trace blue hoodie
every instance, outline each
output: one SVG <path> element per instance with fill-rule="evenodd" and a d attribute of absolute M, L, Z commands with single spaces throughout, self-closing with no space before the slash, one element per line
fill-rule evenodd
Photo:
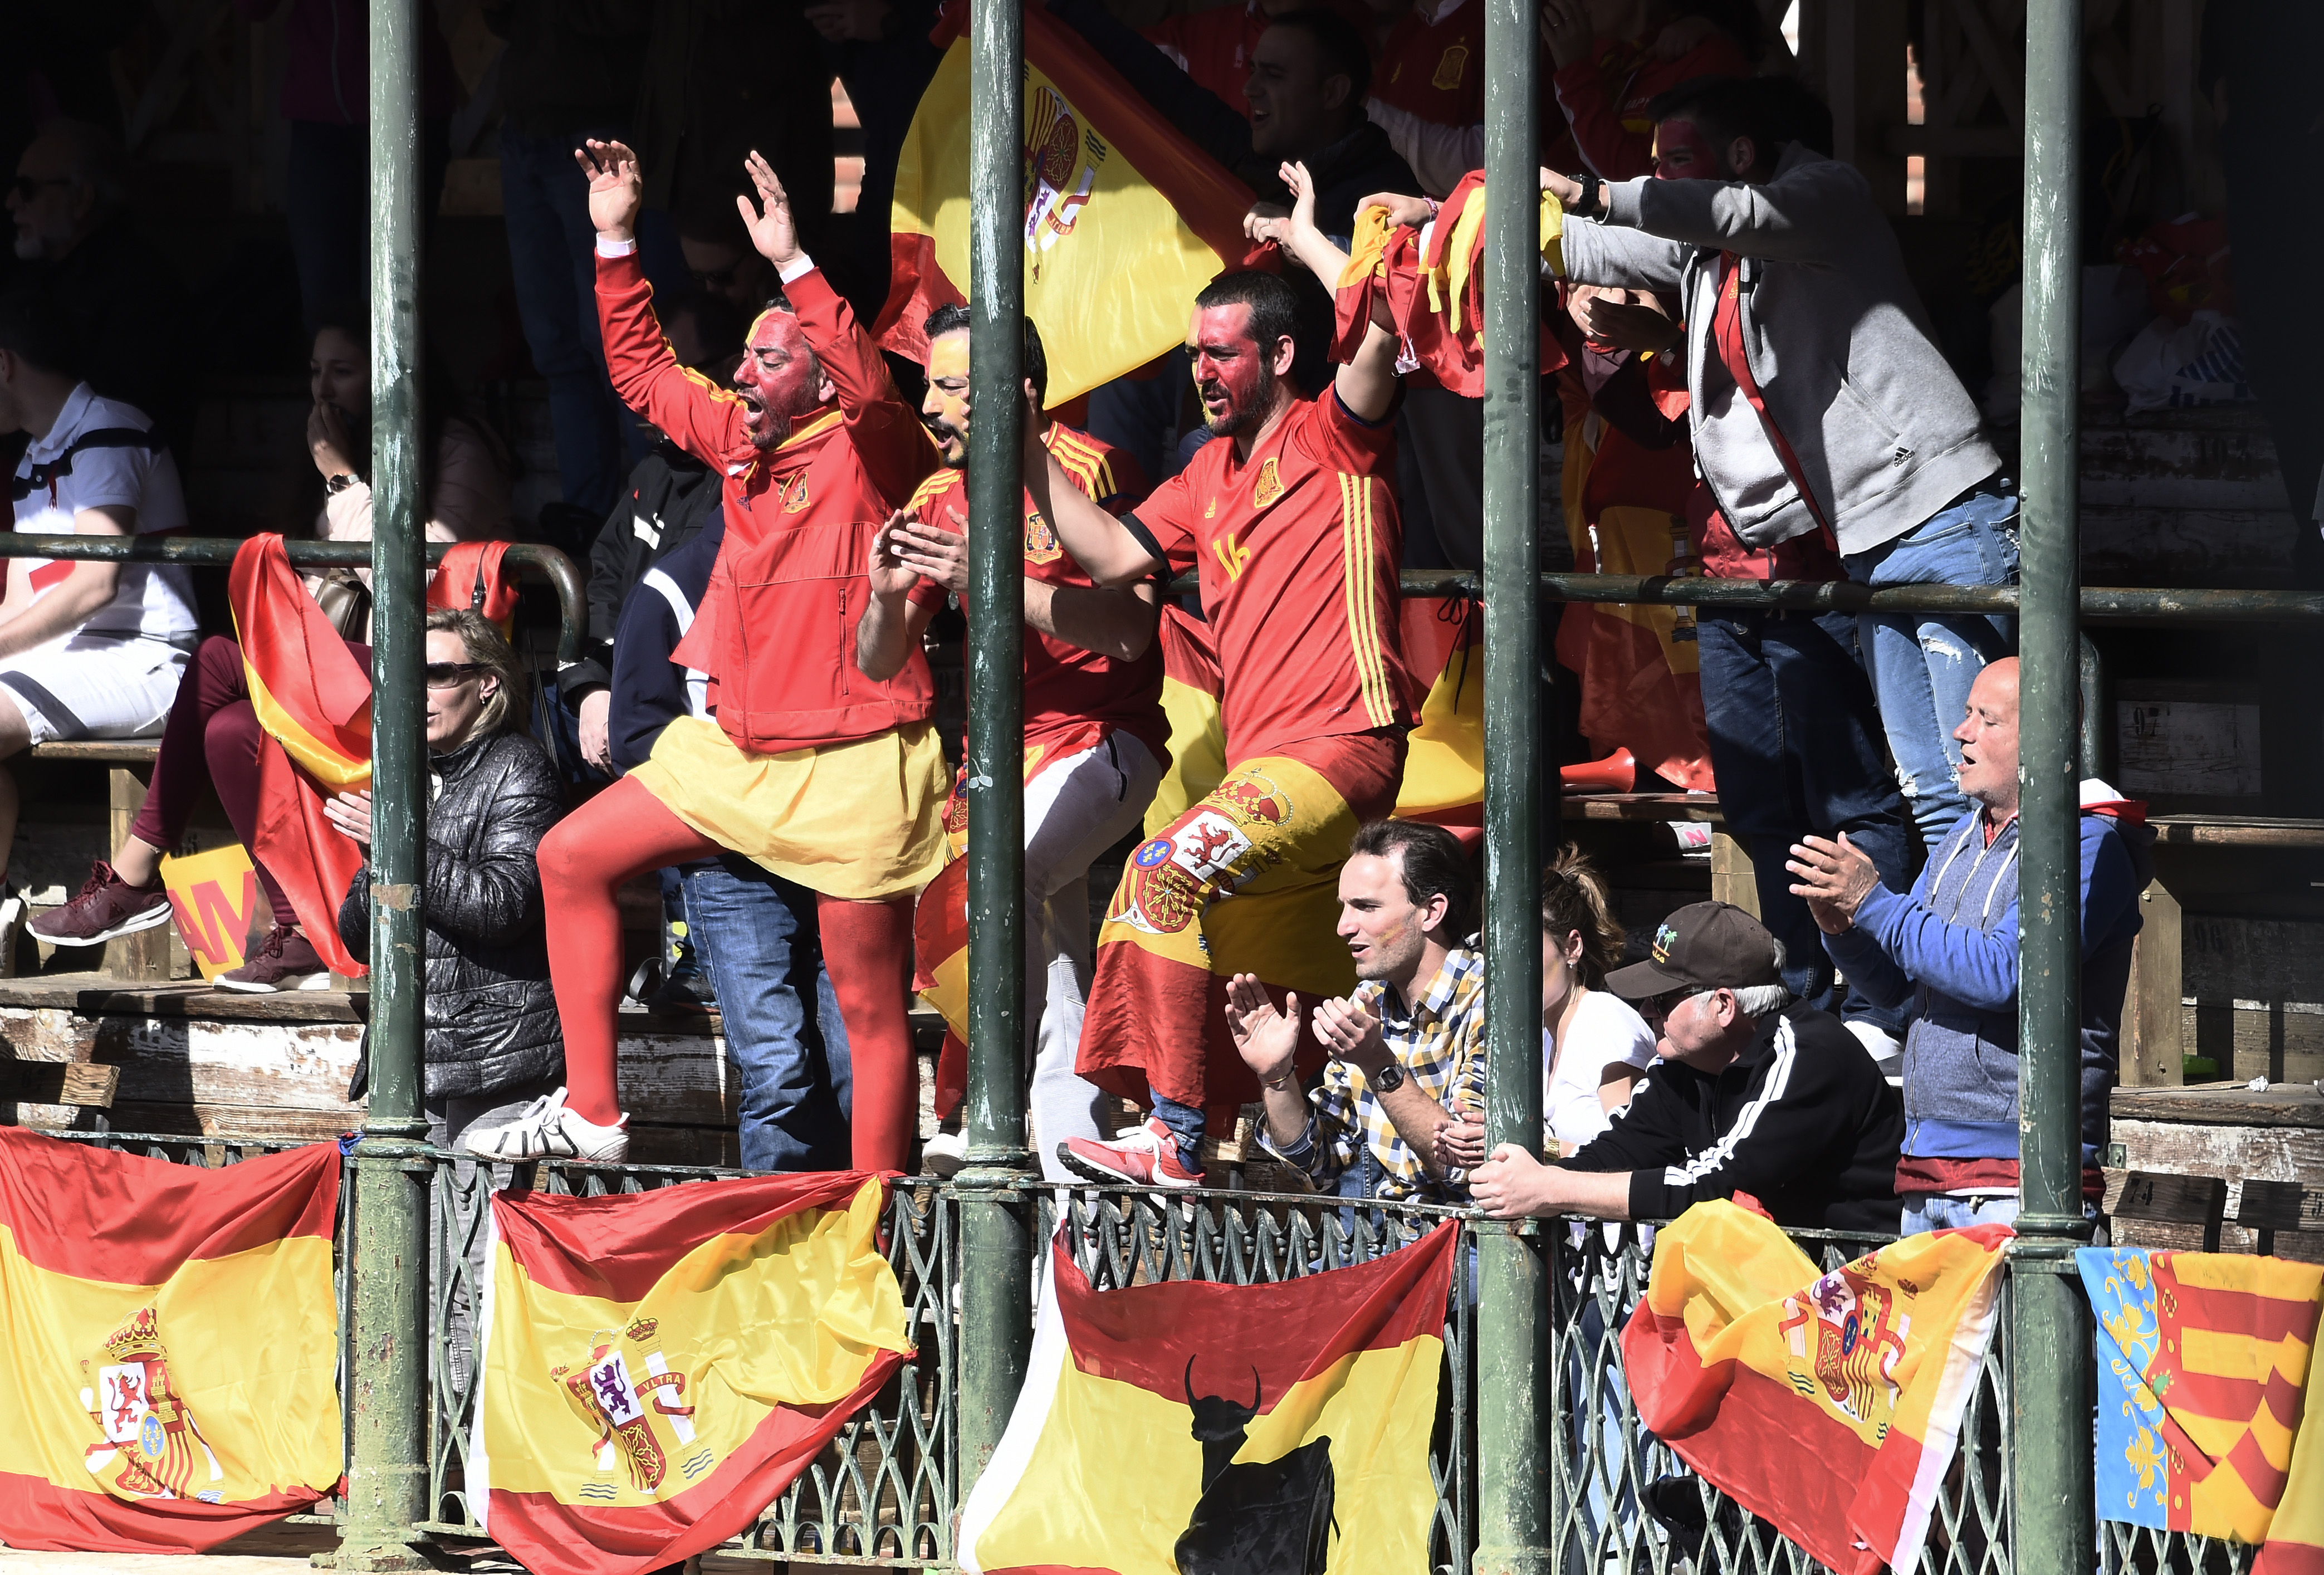
<path fill-rule="evenodd" d="M 1823 938 L 1828 953 L 1852 983 L 1877 1005 L 1914 1007 L 1903 1054 L 1906 1168 L 1923 1174 L 1944 1166 L 1911 1166 L 1911 1160 L 2017 1159 L 2018 1154 L 2018 824 L 2014 818 L 1986 845 L 1980 807 L 1972 806 L 1932 855 L 1908 898 L 1877 885 L 1857 912 L 1854 928 Z M 2080 819 L 2083 966 L 2080 1046 L 2083 1166 L 2094 1168 L 2107 1129 L 2109 1093 L 2116 1076 L 2118 1028 L 2135 938 L 2140 927 L 2141 860 L 2126 841 L 2125 830 L 2143 846 L 2152 834 L 2086 811 Z"/>

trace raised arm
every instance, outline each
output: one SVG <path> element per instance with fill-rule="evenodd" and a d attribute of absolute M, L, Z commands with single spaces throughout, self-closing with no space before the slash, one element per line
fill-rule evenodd
<path fill-rule="evenodd" d="M 592 139 L 576 151 L 576 159 L 589 184 L 588 209 L 597 234 L 597 301 L 605 355 L 613 386 L 620 398 L 696 457 L 716 466 L 748 444 L 738 398 L 678 364 L 651 307 L 651 291 L 637 253 L 635 229 L 644 186 L 636 154 L 623 143 Z"/>
<path fill-rule="evenodd" d="M 1295 198 L 1291 214 L 1286 217 L 1250 220 L 1252 238 L 1276 240 L 1331 290 L 1336 291 L 1351 260 L 1349 253 L 1319 229 L 1314 221 L 1316 198 L 1314 182 L 1305 163 L 1286 162 L 1279 175 Z M 1335 372 L 1335 387 L 1342 402 L 1360 419 L 1373 423 L 1385 418 L 1392 406 L 1398 379 L 1395 370 L 1397 348 L 1396 335 L 1375 319 L 1353 356 Z"/>

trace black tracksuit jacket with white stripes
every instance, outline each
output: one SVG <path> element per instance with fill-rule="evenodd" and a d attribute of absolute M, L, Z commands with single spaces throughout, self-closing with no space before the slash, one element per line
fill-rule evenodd
<path fill-rule="evenodd" d="M 1629 1210 L 1634 1220 L 1670 1220 L 1696 1202 L 1748 1193 L 1783 1226 L 1895 1234 L 1901 1221 L 1894 1176 L 1905 1128 L 1901 1101 L 1856 1038 L 1828 1013 L 1797 1004 L 1759 1018 L 1753 1045 L 1723 1072 L 1711 1077 L 1680 1062 L 1657 1060 L 1609 1129 L 1562 1163 L 1570 1169 L 1600 1173 L 1631 1171 Z"/>

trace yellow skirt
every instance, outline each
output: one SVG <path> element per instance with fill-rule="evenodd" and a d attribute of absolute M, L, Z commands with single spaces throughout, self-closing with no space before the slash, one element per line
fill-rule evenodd
<path fill-rule="evenodd" d="M 630 773 L 681 821 L 721 845 L 819 893 L 847 899 L 881 900 L 915 893 L 939 871 L 946 856 L 942 815 L 948 783 L 942 751 L 932 726 L 924 722 L 864 740 L 757 756 L 738 749 L 712 720 L 680 717 L 664 729 L 649 760 Z"/>

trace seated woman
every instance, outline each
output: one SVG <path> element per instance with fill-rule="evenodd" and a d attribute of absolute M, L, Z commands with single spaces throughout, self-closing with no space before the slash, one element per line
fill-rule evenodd
<path fill-rule="evenodd" d="M 428 744 L 433 792 L 426 825 L 423 1099 L 432 1143 L 449 1147 L 473 1124 L 504 1122 L 558 1089 L 563 1068 L 562 1040 L 548 970 L 544 911 L 537 860 L 540 840 L 562 815 L 562 789 L 544 752 L 523 730 L 524 679 L 512 649 L 495 627 L 474 611 L 438 609 L 428 613 L 425 668 Z M 338 916 L 339 935 L 359 960 L 369 961 L 372 919 L 369 866 L 351 884 Z M 325 806 L 335 826 L 367 848 L 371 840 L 371 793 L 340 793 Z"/>
<path fill-rule="evenodd" d="M 203 640 L 178 687 L 144 805 L 128 836 L 107 861 L 99 860 L 74 900 L 31 922 L 29 930 L 55 945 L 88 946 L 169 922 L 172 910 L 158 869 L 163 854 L 180 843 L 205 783 L 212 784 L 243 846 L 255 848 L 260 727 L 250 705 L 240 646 L 228 637 Z M 330 539 L 368 539 L 372 493 L 360 476 L 370 430 L 370 373 L 360 317 L 334 313 L 315 336 L 310 370 L 309 455 L 327 488 L 315 533 Z M 504 450 L 487 427 L 458 414 L 452 401 L 430 392 L 428 537 L 432 540 L 478 539 L 510 534 L 510 474 Z M 219 988 L 254 992 L 327 988 L 330 977 L 282 889 L 261 864 L 256 875 L 272 907 L 273 927 L 250 961 L 214 981 Z M 356 658 L 368 668 L 369 648 L 356 644 Z"/>
<path fill-rule="evenodd" d="M 1569 1154 L 1607 1129 L 1612 1115 L 1627 1107 L 1632 1088 L 1655 1056 L 1656 1036 L 1628 1002 L 1601 989 L 1606 973 L 1621 963 L 1626 932 L 1612 917 L 1605 880 L 1588 859 L 1569 843 L 1543 874 L 1544 1149 Z"/>

